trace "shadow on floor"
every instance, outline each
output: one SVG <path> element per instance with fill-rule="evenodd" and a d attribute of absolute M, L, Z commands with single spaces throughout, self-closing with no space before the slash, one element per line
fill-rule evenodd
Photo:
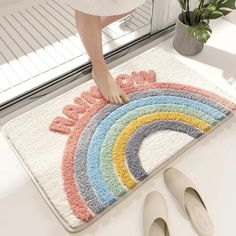
<path fill-rule="evenodd" d="M 204 46 L 204 51 L 196 57 L 193 59 L 195 60 L 205 64 L 207 64 L 213 67 L 218 68 L 222 70 L 222 75 L 228 83 L 236 88 L 236 55 L 220 49 L 207 45 Z M 208 56 L 206 58 L 205 54 L 206 55 Z"/>
<path fill-rule="evenodd" d="M 223 18 L 226 20 L 236 25 L 236 11 L 234 11 L 232 12 Z"/>

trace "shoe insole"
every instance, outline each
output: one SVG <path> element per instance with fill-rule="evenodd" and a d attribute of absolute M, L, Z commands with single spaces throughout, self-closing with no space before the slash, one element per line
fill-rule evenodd
<path fill-rule="evenodd" d="M 150 233 L 149 236 L 166 236 L 166 225 L 164 221 L 165 220 L 159 219 L 158 219 L 154 221 L 150 229 Z"/>
<path fill-rule="evenodd" d="M 190 188 L 186 190 L 185 195 L 185 207 L 193 226 L 200 236 L 209 236 L 213 235 L 213 224 L 211 219 L 208 213 L 198 195 L 194 189 Z"/>

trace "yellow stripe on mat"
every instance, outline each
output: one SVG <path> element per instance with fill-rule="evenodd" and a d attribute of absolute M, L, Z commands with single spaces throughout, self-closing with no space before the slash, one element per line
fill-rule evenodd
<path fill-rule="evenodd" d="M 142 116 L 136 119 L 131 122 L 122 130 L 117 139 L 114 145 L 112 154 L 113 158 L 113 162 L 118 175 L 121 181 L 127 188 L 131 189 L 135 187 L 137 183 L 128 170 L 126 166 L 125 159 L 125 151 L 127 143 L 130 137 L 135 131 L 138 128 L 148 123 L 152 122 L 156 120 L 175 120 L 184 122 L 196 127 L 205 132 L 209 130 L 212 126 L 197 118 L 187 115 L 183 113 L 175 112 L 156 112 L 146 115 Z"/>

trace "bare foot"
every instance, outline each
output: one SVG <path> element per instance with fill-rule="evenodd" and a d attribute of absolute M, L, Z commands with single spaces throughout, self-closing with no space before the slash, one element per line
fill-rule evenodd
<path fill-rule="evenodd" d="M 92 70 L 92 75 L 98 88 L 102 95 L 108 102 L 116 104 L 122 104 L 129 101 L 128 95 L 122 90 L 113 78 L 109 71 L 96 71 Z"/>

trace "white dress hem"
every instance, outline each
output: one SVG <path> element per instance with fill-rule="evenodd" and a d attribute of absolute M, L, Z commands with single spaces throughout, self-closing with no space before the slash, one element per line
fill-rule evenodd
<path fill-rule="evenodd" d="M 122 14 L 127 13 L 142 5 L 146 0 L 131 0 L 127 1 L 123 0 L 61 0 L 72 8 L 80 11 L 87 14 L 99 16 L 105 16 L 118 15 Z"/>

